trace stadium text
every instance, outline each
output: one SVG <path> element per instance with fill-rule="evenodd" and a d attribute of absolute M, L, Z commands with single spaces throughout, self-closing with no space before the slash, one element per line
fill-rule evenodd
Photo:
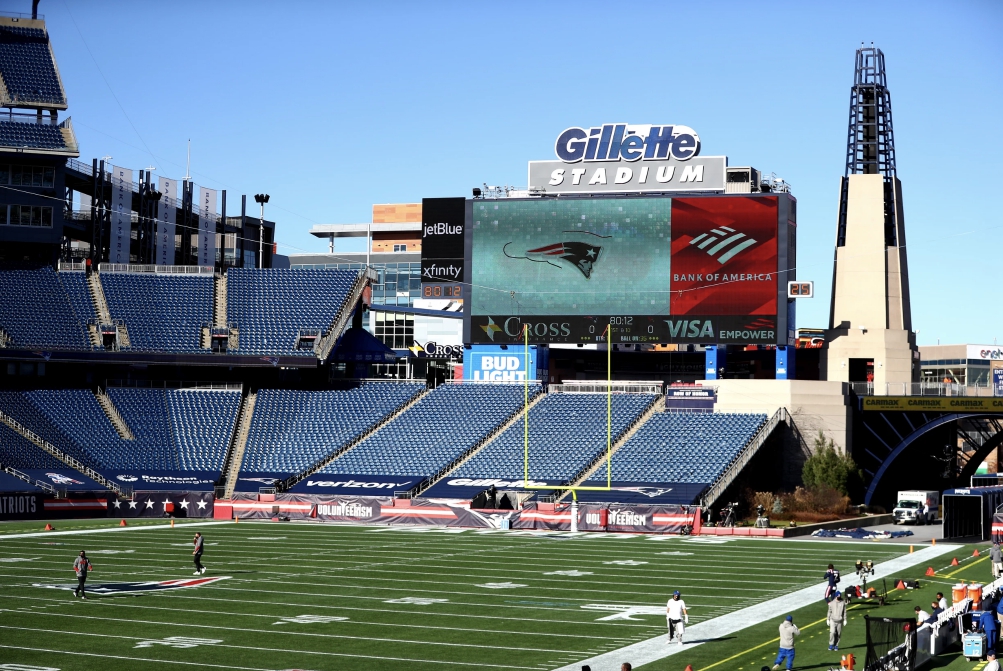
<path fill-rule="evenodd" d="M 459 279 L 460 272 L 462 271 L 462 266 L 448 265 L 450 266 L 431 265 L 423 268 L 423 276 L 430 279 L 435 280 L 443 278 Z"/>
<path fill-rule="evenodd" d="M 481 479 L 458 478 L 449 480 L 446 484 L 452 486 L 470 486 L 487 487 L 491 486 L 500 487 L 509 487 L 546 486 L 548 483 L 544 481 L 505 480 L 501 479 L 493 479 L 489 478 Z"/>
<path fill-rule="evenodd" d="M 409 482 L 396 483 L 392 482 L 358 482 L 353 480 L 343 481 L 321 481 L 307 480 L 307 487 L 323 487 L 327 488 L 334 487 L 357 488 L 380 488 L 391 489 L 409 484 Z"/>
<path fill-rule="evenodd" d="M 622 511 L 609 510 L 608 517 L 608 525 L 631 526 L 643 526 L 647 524 L 647 516 L 638 514 L 631 511 Z"/>
<path fill-rule="evenodd" d="M 526 372 L 523 368 L 522 358 L 515 356 L 500 356 L 488 355 L 480 358 L 480 370 L 473 370 L 473 380 L 502 381 L 522 381 L 526 379 Z"/>
<path fill-rule="evenodd" d="M 642 184 L 648 183 L 649 168 L 643 165 L 638 172 L 637 181 L 633 180 L 634 172 L 631 167 L 619 167 L 613 175 L 613 183 L 622 185 L 631 183 Z M 682 171 L 677 182 L 684 183 L 691 182 L 700 183 L 704 182 L 704 165 L 687 165 Z M 585 183 L 590 186 L 597 185 L 605 185 L 610 183 L 606 168 L 598 167 L 592 174 Z M 670 182 L 675 174 L 675 166 L 659 166 L 654 176 L 656 183 L 663 184 Z M 556 186 L 563 184 L 566 177 L 566 169 L 560 168 L 552 171 L 549 185 Z M 575 186 L 581 185 L 583 176 L 589 171 L 585 168 L 571 169 L 571 184 Z"/>
<path fill-rule="evenodd" d="M 32 513 L 36 512 L 36 497 L 33 495 L 17 495 L 15 496 L 0 496 L 0 513 L 5 514 L 17 514 Z"/>
<path fill-rule="evenodd" d="M 705 274 L 673 274 L 673 282 L 688 281 L 728 282 L 737 281 L 772 281 L 772 274 L 768 273 L 722 273 L 709 273 Z"/>
<path fill-rule="evenodd" d="M 317 515 L 338 516 L 360 518 L 368 518 L 373 517 L 373 507 L 356 504 L 342 503 L 338 504 L 317 504 Z"/>
<path fill-rule="evenodd" d="M 434 224 L 424 226 L 424 236 L 437 235 L 463 235 L 463 227 L 459 225 L 451 225 L 447 223 L 436 223 Z"/>
<path fill-rule="evenodd" d="M 699 320 L 664 320 L 669 329 L 669 333 L 671 337 L 699 337 L 706 336 L 713 337 L 714 333 L 712 322 L 709 319 L 702 322 Z"/>
<path fill-rule="evenodd" d="M 562 161 L 569 163 L 581 161 L 626 161 L 666 159 L 670 157 L 679 160 L 687 160 L 699 154 L 700 140 L 694 130 L 686 126 L 653 126 L 618 124 L 606 124 L 600 127 L 591 127 L 588 131 L 578 127 L 567 128 L 559 136 L 555 145 L 555 152 Z"/>

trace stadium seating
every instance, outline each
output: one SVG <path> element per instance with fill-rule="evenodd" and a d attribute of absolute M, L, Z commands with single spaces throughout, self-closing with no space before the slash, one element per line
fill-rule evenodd
<path fill-rule="evenodd" d="M 442 470 L 489 435 L 495 428 L 523 406 L 524 390 L 522 385 L 449 384 L 438 387 L 387 425 L 323 469 L 322 473 L 418 476 L 431 476 Z M 531 399 L 541 390 L 537 384 L 530 388 Z"/>
<path fill-rule="evenodd" d="M 0 409 L 61 450 L 93 468 L 134 468 L 150 470 L 221 470 L 230 441 L 240 403 L 239 391 L 139 389 L 111 388 L 107 392 L 136 440 L 121 439 L 91 391 L 85 389 L 39 390 L 24 392 L 0 391 Z M 22 463 L 23 468 L 49 467 L 28 463 Z"/>
<path fill-rule="evenodd" d="M 0 120 L 0 146 L 39 149 L 68 149 L 63 134 L 58 126 L 34 123 L 27 123 L 9 120 Z"/>
<path fill-rule="evenodd" d="M 90 306 L 82 273 L 57 273 L 50 266 L 35 270 L 0 270 L 0 327 L 13 341 L 14 347 L 40 347 L 58 349 L 90 349 L 83 319 L 94 314 Z"/>
<path fill-rule="evenodd" d="M 729 465 L 767 420 L 766 414 L 695 413 L 680 413 L 666 412 L 653 415 L 617 452 L 612 462 L 612 480 L 617 481 L 661 483 L 712 483 L 718 479 Z"/>
<path fill-rule="evenodd" d="M 66 101 L 56 70 L 47 35 L 43 29 L 14 26 L 2 26 L 0 30 L 0 74 L 7 89 L 8 94 L 13 101 L 23 104 L 33 103 L 63 105 Z"/>
<path fill-rule="evenodd" d="M 58 469 L 67 466 L 4 424 L 0 423 L 0 467 L 12 467 L 18 469 L 47 468 Z"/>
<path fill-rule="evenodd" d="M 67 294 L 71 308 L 78 321 L 84 327 L 91 319 L 96 319 L 96 315 L 85 273 L 81 271 L 61 271 L 57 273 L 57 277 Z"/>
<path fill-rule="evenodd" d="M 325 333 L 346 305 L 346 299 L 358 276 L 358 271 L 326 270 L 245 269 L 231 268 L 227 271 L 227 305 L 229 322 L 237 324 L 239 331 L 239 354 L 292 354 L 313 355 L 312 350 L 296 350 L 296 334 L 302 329 L 315 329 Z"/>
<path fill-rule="evenodd" d="M 419 383 L 367 382 L 352 390 L 319 392 L 265 389 L 258 392 L 242 466 L 242 471 L 299 473 L 349 442 L 422 391 L 426 385 Z"/>
<path fill-rule="evenodd" d="M 201 351 L 201 327 L 213 321 L 213 277 L 204 275 L 163 275 L 120 273 L 102 273 L 101 280 L 111 316 L 124 321 L 128 330 L 131 350 L 150 351 Z"/>
<path fill-rule="evenodd" d="M 529 478 L 561 483 L 569 482 L 605 450 L 607 435 L 607 394 L 560 394 L 549 394 L 529 411 Z M 521 418 L 500 436 L 452 473 L 451 477 L 522 479 L 524 472 L 524 425 Z M 614 442 L 635 423 L 658 396 L 651 394 L 612 394 L 612 438 Z"/>

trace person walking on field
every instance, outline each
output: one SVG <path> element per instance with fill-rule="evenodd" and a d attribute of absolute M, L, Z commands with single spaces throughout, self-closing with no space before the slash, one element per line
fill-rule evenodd
<path fill-rule="evenodd" d="M 93 570 L 93 567 L 86 555 L 85 551 L 81 550 L 78 557 L 74 560 L 73 568 L 78 580 L 78 584 L 74 592 L 75 597 L 86 599 L 85 588 L 85 582 L 89 571 Z"/>
<path fill-rule="evenodd" d="M 204 539 L 200 533 L 196 532 L 193 542 L 194 544 L 194 549 L 193 554 L 195 570 L 194 575 L 205 574 L 206 568 L 200 562 L 203 553 Z"/>
<path fill-rule="evenodd" d="M 678 645 L 683 645 L 684 624 L 688 624 L 688 614 L 685 603 L 681 598 L 681 593 L 677 590 L 673 594 L 672 598 L 668 601 L 666 610 L 668 630 L 668 642 L 671 643 L 675 635 Z"/>
<path fill-rule="evenodd" d="M 779 647 L 779 651 L 773 667 L 773 671 L 778 671 L 781 667 L 781 663 L 786 659 L 786 669 L 790 671 L 793 667 L 795 655 L 795 639 L 800 633 L 799 629 L 794 625 L 792 616 L 788 615 L 779 627 L 780 642 Z"/>
<path fill-rule="evenodd" d="M 989 552 L 993 578 L 998 579 L 1003 573 L 1003 550 L 1001 550 L 999 543 L 994 543 Z"/>
<path fill-rule="evenodd" d="M 846 615 L 846 602 L 842 600 L 841 592 L 835 592 L 833 600 L 828 604 L 827 622 L 830 632 L 828 649 L 838 651 L 838 646 L 841 636 L 842 628 L 847 624 Z"/>

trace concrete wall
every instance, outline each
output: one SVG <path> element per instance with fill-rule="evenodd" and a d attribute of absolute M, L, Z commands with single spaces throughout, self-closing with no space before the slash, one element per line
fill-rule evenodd
<path fill-rule="evenodd" d="M 705 386 L 718 387 L 717 411 L 729 412 L 762 412 L 771 415 L 781 407 L 787 408 L 806 443 L 810 448 L 820 429 L 827 439 L 832 439 L 841 451 L 845 451 L 852 440 L 852 411 L 847 383 L 831 381 L 785 380 L 724 380 L 697 381 Z"/>

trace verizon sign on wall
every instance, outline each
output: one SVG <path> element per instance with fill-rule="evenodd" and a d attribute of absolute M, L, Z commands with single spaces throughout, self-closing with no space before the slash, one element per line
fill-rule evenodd
<path fill-rule="evenodd" d="M 700 156 L 700 138 L 691 127 L 679 125 L 637 125 L 614 123 L 586 129 L 577 127 L 568 128 L 559 135 L 555 144 L 556 161 L 530 161 L 528 183 L 531 190 L 552 194 L 573 193 L 603 193 L 692 191 L 724 191 L 727 158 L 723 156 Z"/>

